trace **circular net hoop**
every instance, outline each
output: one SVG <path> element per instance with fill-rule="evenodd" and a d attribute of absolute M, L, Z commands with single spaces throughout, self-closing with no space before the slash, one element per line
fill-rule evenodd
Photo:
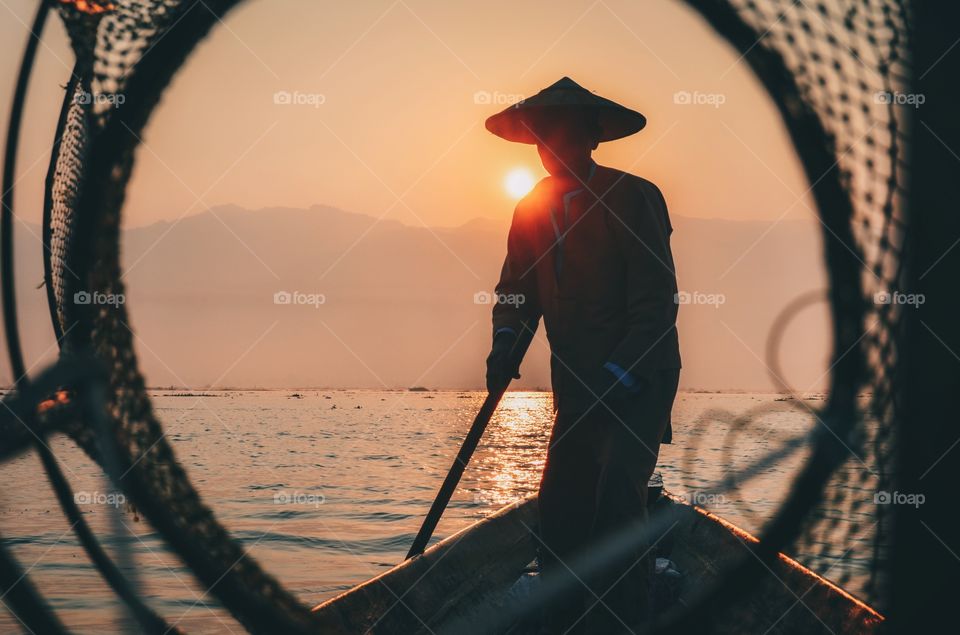
<path fill-rule="evenodd" d="M 782 114 L 806 169 L 823 228 L 834 309 L 835 345 L 830 388 L 863 385 L 862 423 L 847 443 L 850 455 L 829 480 L 822 503 L 813 508 L 791 552 L 811 554 L 801 560 L 808 567 L 832 579 L 883 611 L 887 602 L 884 593 L 890 537 L 890 517 L 874 497 L 891 490 L 894 421 L 897 415 L 893 373 L 897 366 L 896 337 L 903 305 L 894 301 L 901 284 L 905 230 L 910 126 L 918 106 L 910 92 L 911 80 L 908 2 L 896 0 L 870 0 L 840 3 L 793 0 L 711 2 L 688 0 L 756 69 Z M 857 305 L 844 295 L 858 292 L 853 280 L 859 281 L 862 304 L 837 316 L 837 304 Z M 801 128 L 797 121 L 812 115 L 823 133 L 810 136 L 811 128 Z M 814 167 L 809 159 L 824 152 L 830 157 Z M 844 363 L 851 356 L 862 356 L 863 364 Z M 830 243 L 842 257 L 830 258 Z M 858 334 L 842 335 L 846 328 Z"/>
<path fill-rule="evenodd" d="M 810 554 L 804 563 L 883 610 L 889 521 L 873 493 L 889 490 L 893 424 L 897 414 L 894 389 L 895 342 L 902 305 L 888 300 L 899 288 L 904 241 L 908 127 L 916 109 L 901 97 L 910 94 L 908 3 L 894 0 L 840 3 L 686 0 L 738 51 L 763 82 L 782 115 L 805 169 L 822 223 L 833 320 L 834 348 L 829 409 L 851 423 L 829 431 L 848 453 L 809 503 L 788 510 L 802 518 L 802 531 L 783 540 L 779 547 Z M 77 293 L 124 293 L 119 258 L 119 227 L 124 195 L 142 130 L 168 83 L 195 46 L 236 2 L 232 0 L 200 2 L 123 0 L 111 4 L 65 0 L 57 4 L 77 60 L 66 95 L 48 176 L 44 226 L 46 280 L 54 329 L 62 337 L 64 356 L 90 354 L 105 366 L 106 439 L 81 417 L 64 416 L 60 427 L 97 460 L 125 474 L 118 484 L 197 576 L 243 625 L 255 632 L 336 632 L 336 625 L 318 624 L 313 614 L 247 555 L 202 502 L 164 437 L 139 370 L 125 306 L 98 308 L 71 301 Z M 75 406 L 68 402 L 50 409 L 48 419 Z M 124 108 L 114 108 L 111 96 L 124 94 Z"/>
<path fill-rule="evenodd" d="M 235 2 L 131 1 L 104 4 L 65 2 L 58 4 L 77 60 L 61 120 L 57 149 L 51 162 L 45 211 L 46 271 L 51 312 L 57 332 L 63 334 L 63 355 L 89 354 L 104 363 L 106 372 L 105 400 L 108 433 L 102 439 L 83 421 L 67 427 L 67 432 L 117 480 L 120 486 L 201 582 L 252 632 L 306 632 L 317 629 L 310 611 L 257 564 L 203 504 L 163 434 L 140 374 L 126 310 L 104 311 L 73 300 L 78 293 L 123 293 L 119 257 L 119 225 L 124 193 L 143 128 L 167 84 L 200 39 L 219 21 Z M 114 107 L 117 95 L 123 95 L 123 110 Z"/>

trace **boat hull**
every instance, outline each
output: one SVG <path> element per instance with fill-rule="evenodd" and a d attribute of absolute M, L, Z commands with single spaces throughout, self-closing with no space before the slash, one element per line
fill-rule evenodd
<path fill-rule="evenodd" d="M 531 533 L 537 521 L 535 496 L 509 506 L 430 547 L 422 554 L 315 607 L 325 633 L 445 633 L 469 623 L 476 632 L 487 632 L 482 626 L 494 611 L 502 611 L 510 590 L 536 555 L 536 545 Z M 716 617 L 712 625 L 715 632 L 747 634 L 872 633 L 884 619 L 870 607 L 781 553 L 748 596 Z M 670 514 L 670 522 L 661 542 L 683 577 L 678 603 L 689 603 L 697 592 L 719 581 L 723 571 L 740 557 L 751 557 L 749 547 L 757 538 L 711 513 L 665 493 L 651 506 L 652 514 Z M 512 626 L 500 624 L 488 632 L 505 632 Z"/>

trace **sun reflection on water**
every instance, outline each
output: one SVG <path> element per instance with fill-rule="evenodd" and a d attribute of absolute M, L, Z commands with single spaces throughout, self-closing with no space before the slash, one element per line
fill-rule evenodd
<path fill-rule="evenodd" d="M 477 507 L 477 516 L 485 515 L 491 506 L 498 507 L 533 493 L 537 490 L 545 459 L 546 449 L 553 417 L 551 396 L 546 393 L 524 392 L 509 392 L 505 396 L 486 433 L 485 438 L 474 459 L 474 468 L 464 480 L 463 487 L 473 493 Z"/>

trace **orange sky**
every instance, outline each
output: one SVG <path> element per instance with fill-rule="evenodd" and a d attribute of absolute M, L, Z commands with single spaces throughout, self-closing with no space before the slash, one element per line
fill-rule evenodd
<path fill-rule="evenodd" d="M 483 119 L 517 96 L 531 94 L 566 74 L 593 90 L 646 113 L 650 124 L 640 135 L 601 146 L 598 161 L 648 177 L 662 186 L 674 215 L 762 219 L 811 217 L 805 181 L 773 108 L 747 68 L 693 13 L 677 2 L 506 2 L 460 3 L 415 1 L 344 3 L 273 1 L 244 2 L 203 45 L 176 79 L 148 129 L 128 198 L 127 223 L 137 225 L 197 212 L 212 204 L 237 203 L 250 208 L 278 205 L 305 207 L 318 202 L 418 225 L 457 225 L 476 216 L 508 219 L 513 206 L 503 187 L 504 175 L 515 166 L 527 166 L 542 175 L 533 147 L 506 143 L 484 131 Z M 42 180 L 63 84 L 72 58 L 59 21 L 51 21 L 33 81 L 21 160 L 20 216 L 39 220 Z M 20 51 L 35 2 L 11 0 L 0 11 L 8 14 L 0 23 L 8 61 L 0 71 L 0 102 L 7 104 Z M 674 103 L 679 90 L 704 100 L 719 94 L 722 105 Z M 276 92 L 300 93 L 300 105 L 275 103 Z"/>
<path fill-rule="evenodd" d="M 408 0 L 353 3 L 251 0 L 228 15 L 176 76 L 146 131 L 127 196 L 125 222 L 129 228 L 179 219 L 225 203 L 252 209 L 326 205 L 419 227 L 456 226 L 483 216 L 505 231 L 515 203 L 503 188 L 506 175 L 519 167 L 543 175 L 534 147 L 505 142 L 484 130 L 484 118 L 566 75 L 590 89 L 646 114 L 649 124 L 640 134 L 599 147 L 597 161 L 646 177 L 662 187 L 673 217 L 766 221 L 814 219 L 806 181 L 776 111 L 746 65 L 692 12 L 678 2 L 611 0 L 523 3 L 500 1 L 466 3 Z M 502 254 L 502 241 L 489 242 L 470 269 L 431 229 L 433 247 L 446 249 L 422 267 L 466 276 L 443 301 L 450 332 L 439 333 L 430 318 L 404 320 L 401 306 L 381 299 L 365 324 L 355 305 L 330 303 L 328 332 L 309 319 L 294 327 L 289 313 L 275 313 L 273 305 L 231 313 L 231 329 L 216 328 L 223 351 L 202 356 L 202 369 L 193 346 L 182 341 L 173 325 L 196 318 L 188 308 L 154 297 L 160 284 L 135 286 L 130 304 L 140 338 L 153 344 L 143 350 L 148 381 L 162 385 L 214 382 L 230 385 L 381 385 L 371 366 L 401 388 L 429 367 L 424 383 L 462 386 L 478 384 L 489 337 L 487 328 L 489 308 L 459 305 L 479 289 L 492 288 Z M 687 387 L 763 387 L 768 382 L 760 352 L 774 314 L 793 297 L 822 284 L 819 249 L 785 256 L 792 242 L 782 225 L 698 229 L 674 237 L 682 289 L 731 293 L 726 309 L 686 309 L 680 317 Z M 72 59 L 60 21 L 49 23 L 31 85 L 20 158 L 16 211 L 21 220 L 40 223 L 43 183 L 56 121 Z M 318 229 L 298 251 L 258 252 L 248 246 L 277 228 L 279 220 L 243 239 L 222 221 L 213 227 L 222 249 L 244 247 L 242 264 L 280 288 L 289 283 L 272 272 L 284 260 L 307 261 L 330 228 Z M 7 104 L 35 2 L 8 0 L 0 5 L 0 35 L 8 53 L 0 69 L 0 103 Z M 28 358 L 49 358 L 54 352 L 38 270 L 20 290 L 24 325 Z M 826 324 L 820 315 L 795 341 L 803 379 L 816 384 L 825 367 Z M 387 249 L 356 263 L 363 246 L 327 256 L 346 280 L 365 271 L 388 272 L 396 265 Z M 315 369 L 306 360 L 300 375 L 286 377 L 283 336 L 293 351 L 324 351 L 324 367 Z M 203 249 L 183 239 L 184 254 L 169 254 L 163 262 L 151 247 L 136 276 L 155 265 L 159 282 L 171 264 Z M 39 267 L 41 249 L 20 224 L 18 230 L 29 246 L 17 255 Z M 531 386 L 546 385 L 545 355 L 538 356 L 524 381 Z M 209 301 L 207 287 L 177 290 L 194 307 Z M 411 347 L 403 356 L 369 338 L 371 331 Z M 392 317 L 396 331 L 384 331 L 384 315 Z M 238 315 L 251 320 L 246 331 L 234 322 Z"/>

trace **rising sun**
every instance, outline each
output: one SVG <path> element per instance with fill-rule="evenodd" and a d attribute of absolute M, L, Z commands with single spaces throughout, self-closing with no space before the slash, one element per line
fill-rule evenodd
<path fill-rule="evenodd" d="M 524 167 L 517 167 L 508 172 L 505 178 L 504 183 L 505 190 L 511 197 L 519 199 L 526 195 L 533 187 L 535 183 L 535 179 L 533 173 L 528 169 Z"/>

